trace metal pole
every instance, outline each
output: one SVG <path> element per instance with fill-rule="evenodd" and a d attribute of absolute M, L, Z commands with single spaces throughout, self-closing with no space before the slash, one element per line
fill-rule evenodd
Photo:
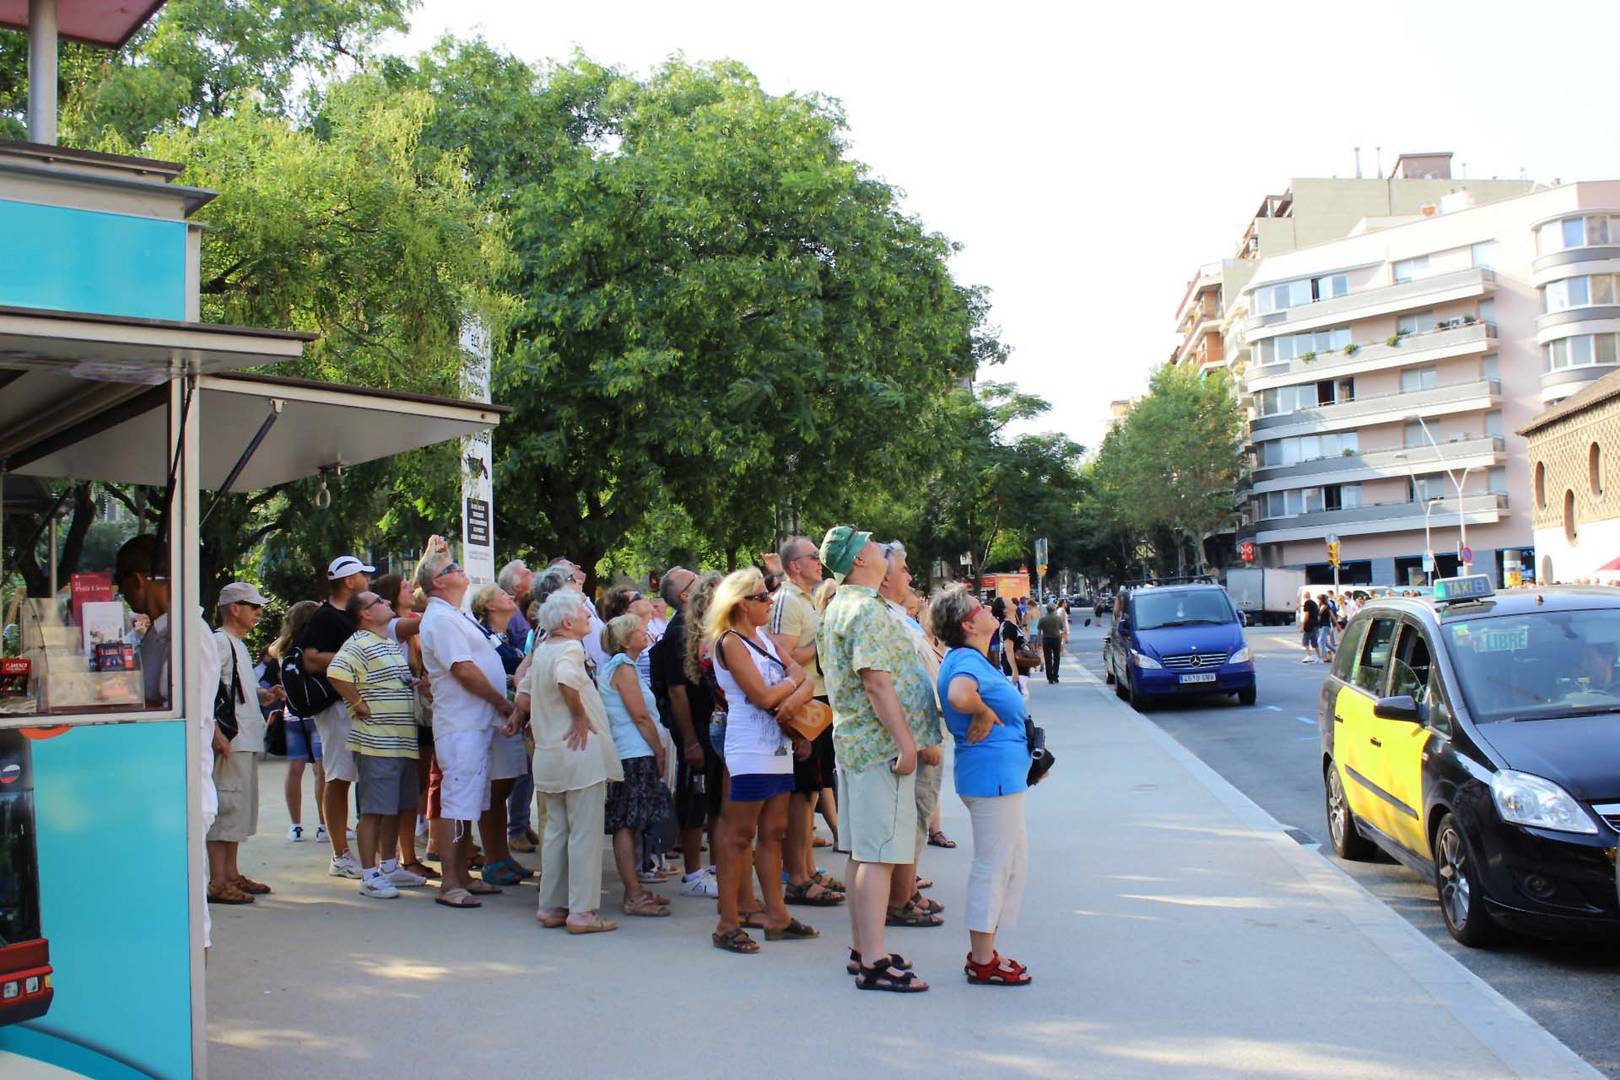
<path fill-rule="evenodd" d="M 29 86 L 27 110 L 28 139 L 34 143 L 55 145 L 57 141 L 58 81 L 58 29 L 56 0 L 29 0 L 28 49 L 28 72 Z"/>
<path fill-rule="evenodd" d="M 48 538 L 49 548 L 48 568 L 49 576 L 49 596 L 54 597 L 57 592 L 59 566 L 58 559 L 58 522 L 57 511 L 53 508 L 52 514 L 49 520 Z"/>
<path fill-rule="evenodd" d="M 1426 498 L 1425 507 L 1425 585 L 1432 585 L 1432 580 L 1434 569 L 1434 561 L 1430 526 L 1432 510 L 1437 500 Z"/>

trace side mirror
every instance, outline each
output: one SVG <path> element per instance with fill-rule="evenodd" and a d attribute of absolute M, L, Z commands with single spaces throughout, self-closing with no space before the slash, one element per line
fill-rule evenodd
<path fill-rule="evenodd" d="M 1416 723 L 1422 723 L 1422 719 L 1420 707 L 1411 695 L 1402 694 L 1378 699 L 1374 706 L 1374 715 L 1379 718 Z"/>

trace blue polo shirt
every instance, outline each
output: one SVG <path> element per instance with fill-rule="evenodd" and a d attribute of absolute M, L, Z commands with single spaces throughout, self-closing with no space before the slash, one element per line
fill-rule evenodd
<path fill-rule="evenodd" d="M 954 782 L 958 796 L 993 797 L 1026 791 L 1030 760 L 1025 728 L 1026 707 L 1020 692 L 983 654 L 970 647 L 951 648 L 941 665 L 937 686 L 945 722 L 955 742 Z M 966 738 L 971 716 L 952 707 L 948 702 L 949 684 L 960 675 L 973 679 L 984 702 L 995 712 L 999 720 L 981 742 L 970 744 Z"/>

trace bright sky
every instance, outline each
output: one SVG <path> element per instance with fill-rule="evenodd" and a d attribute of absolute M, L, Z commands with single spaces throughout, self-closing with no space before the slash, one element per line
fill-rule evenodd
<path fill-rule="evenodd" d="M 1481 0 L 1471 4 L 1146 3 L 1107 5 L 912 3 L 830 0 L 812 6 L 751 2 L 561 4 L 522 0 L 424 0 L 399 51 L 415 53 L 444 33 L 479 35 L 527 60 L 566 59 L 577 46 L 594 60 L 642 74 L 677 51 L 694 61 L 731 57 L 748 65 L 768 92 L 822 92 L 843 102 L 855 157 L 905 193 L 907 210 L 963 246 L 952 267 L 959 281 L 991 288 L 994 319 L 1014 353 L 1006 365 L 980 374 L 1044 395 L 1054 406 L 1045 423 L 1094 448 L 1106 427 L 1109 400 L 1136 395 L 1174 345 L 1173 314 L 1198 265 L 1232 255 L 1252 210 L 1295 176 L 1352 176 L 1357 144 L 1368 176 L 1380 145 L 1386 173 L 1399 152 L 1455 150 L 1454 168 L 1470 177 L 1620 179 L 1616 127 L 1605 120 L 1620 101 L 1620 4 L 1565 0 L 1553 5 Z"/>

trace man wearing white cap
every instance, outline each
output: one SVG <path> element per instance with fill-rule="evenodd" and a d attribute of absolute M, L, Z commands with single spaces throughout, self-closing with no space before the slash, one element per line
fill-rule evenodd
<path fill-rule="evenodd" d="M 245 904 L 272 889 L 241 874 L 237 861 L 240 844 L 256 833 L 259 803 L 256 754 L 263 751 L 265 724 L 262 707 L 282 699 L 282 688 L 259 689 L 244 639 L 258 623 L 266 600 L 251 583 L 233 581 L 221 590 L 218 601 L 220 628 L 213 634 L 220 663 L 218 692 L 226 696 L 237 730 L 229 741 L 229 752 L 217 754 L 213 774 L 220 811 L 206 836 L 211 878 L 207 897 L 212 903 Z"/>
<path fill-rule="evenodd" d="M 345 703 L 338 698 L 313 718 L 320 738 L 325 781 L 323 809 L 333 853 L 329 874 L 359 880 L 363 872 L 347 841 L 350 785 L 358 779 L 353 751 L 349 750 L 350 718 Z M 302 639 L 305 674 L 324 677 L 331 661 L 357 628 L 344 610 L 351 596 L 370 587 L 369 574 L 376 570 L 353 555 L 342 555 L 330 562 L 327 573 L 329 596 L 307 626 Z"/>

